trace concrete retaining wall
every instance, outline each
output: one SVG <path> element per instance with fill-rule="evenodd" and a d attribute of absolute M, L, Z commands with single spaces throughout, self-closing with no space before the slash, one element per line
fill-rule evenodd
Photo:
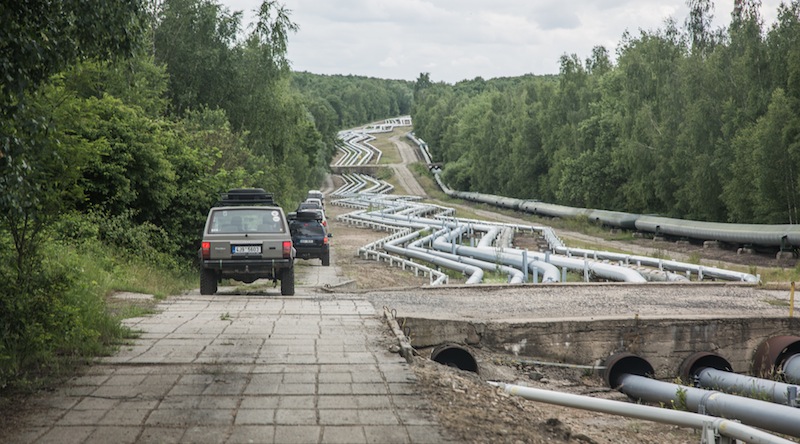
<path fill-rule="evenodd" d="M 493 350 L 503 350 L 523 358 L 589 365 L 601 363 L 612 354 L 625 351 L 636 354 L 646 359 L 654 366 L 657 378 L 671 378 L 677 375 L 680 364 L 687 356 L 700 351 L 718 353 L 729 361 L 736 372 L 750 373 L 753 354 L 758 345 L 772 336 L 800 333 L 800 321 L 796 318 L 645 319 L 569 320 L 552 320 L 522 323 L 481 323 L 435 319 L 406 318 L 405 325 L 410 328 L 413 347 L 422 348 L 448 343 L 486 347 Z"/>

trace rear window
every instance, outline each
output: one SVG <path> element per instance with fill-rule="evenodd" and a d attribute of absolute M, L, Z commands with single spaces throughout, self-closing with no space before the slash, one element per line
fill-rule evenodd
<path fill-rule="evenodd" d="M 212 211 L 211 218 L 208 229 L 208 233 L 212 234 L 231 233 L 284 233 L 284 226 L 280 211 L 268 208 L 260 209 L 248 208 L 250 209 L 221 209 Z"/>
<path fill-rule="evenodd" d="M 298 207 L 299 210 L 308 209 L 322 209 L 322 207 L 319 203 L 309 202 L 302 202 Z"/>
<path fill-rule="evenodd" d="M 316 221 L 293 221 L 290 229 L 293 235 L 305 237 L 324 236 L 325 234 L 324 229 L 320 223 Z"/>

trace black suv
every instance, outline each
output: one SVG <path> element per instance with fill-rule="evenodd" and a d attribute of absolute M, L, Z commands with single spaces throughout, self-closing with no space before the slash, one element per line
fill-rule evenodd
<path fill-rule="evenodd" d="M 220 281 L 225 277 L 249 283 L 262 278 L 281 282 L 281 295 L 294 295 L 294 258 L 296 253 L 292 241 L 287 220 L 281 207 L 275 205 L 272 195 L 259 188 L 232 189 L 222 194 L 220 199 L 209 212 L 203 233 L 202 242 L 199 254 L 201 268 L 200 283 L 200 291 L 204 296 L 216 293 Z"/>
<path fill-rule="evenodd" d="M 304 259 L 319 258 L 324 266 L 330 266 L 330 247 L 329 238 L 333 236 L 327 232 L 325 228 L 317 217 L 316 211 L 304 210 L 299 210 L 289 224 L 292 240 L 296 250 L 296 257 Z"/>

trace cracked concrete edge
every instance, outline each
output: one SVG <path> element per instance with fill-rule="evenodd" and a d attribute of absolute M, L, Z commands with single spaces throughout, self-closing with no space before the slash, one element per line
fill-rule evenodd
<path fill-rule="evenodd" d="M 399 347 L 399 354 L 410 364 L 413 362 L 414 350 L 407 338 L 400 328 L 399 325 L 391 312 L 386 308 L 384 308 L 384 316 L 392 331 L 398 341 Z"/>

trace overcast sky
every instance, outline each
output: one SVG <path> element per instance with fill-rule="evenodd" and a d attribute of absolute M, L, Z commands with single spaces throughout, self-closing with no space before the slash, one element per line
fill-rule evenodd
<path fill-rule="evenodd" d="M 559 57 L 564 54 L 577 54 L 581 60 L 586 59 L 594 46 L 603 44 L 613 57 L 617 46 L 626 30 L 637 36 L 639 29 L 650 30 L 662 28 L 666 18 L 672 17 L 681 27 L 687 15 L 686 0 L 325 0 L 278 0 L 290 10 L 290 18 L 300 29 L 289 37 L 288 57 L 294 70 L 322 74 L 350 74 L 390 79 L 416 80 L 421 72 L 430 73 L 431 80 L 451 83 L 480 76 L 486 79 L 507 76 L 557 74 L 559 70 Z M 218 0 L 232 11 L 243 11 L 245 27 L 252 19 L 262 0 Z M 717 0 L 714 9 L 715 27 L 728 26 L 733 0 Z M 762 17 L 769 28 L 775 21 L 780 0 L 762 0 Z"/>

